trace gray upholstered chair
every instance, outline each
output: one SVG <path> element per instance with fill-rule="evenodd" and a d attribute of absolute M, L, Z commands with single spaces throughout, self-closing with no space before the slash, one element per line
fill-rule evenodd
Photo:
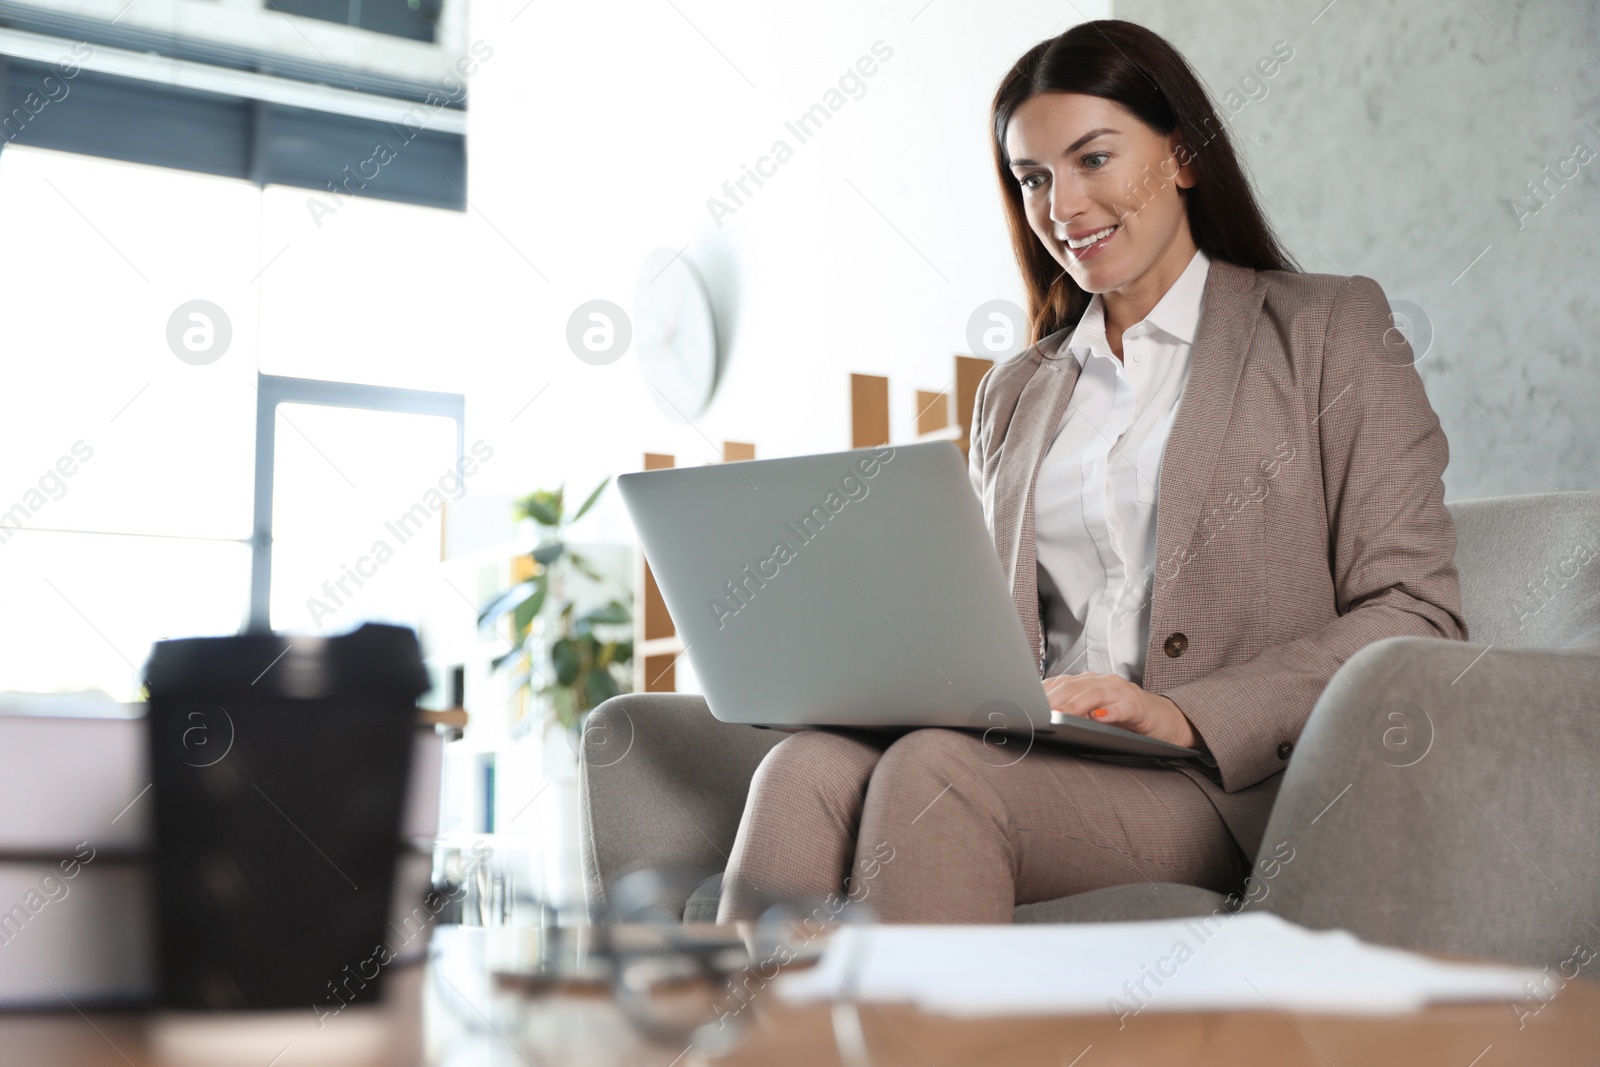
<path fill-rule="evenodd" d="M 1288 766 L 1249 882 L 1235 899 L 1187 885 L 1137 883 L 1016 908 L 1017 921 L 1108 921 L 1227 913 L 1239 901 L 1314 928 L 1344 928 L 1369 941 L 1555 966 L 1572 956 L 1575 942 L 1600 943 L 1600 790 L 1600 492 L 1571 492 L 1462 502 L 1452 505 L 1469 642 L 1407 637 L 1376 641 L 1342 665 L 1315 706 Z M 658 867 L 723 869 L 753 772 L 781 735 L 715 720 L 699 695 L 631 694 L 610 699 L 591 714 L 582 747 L 582 846 L 590 911 L 603 908 L 609 888 L 630 871 Z M 693 920 L 714 918 L 720 875 L 668 902 L 672 912 Z"/>

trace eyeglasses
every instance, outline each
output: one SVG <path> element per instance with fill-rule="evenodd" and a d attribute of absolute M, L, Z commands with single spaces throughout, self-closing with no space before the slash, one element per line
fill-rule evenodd
<path fill-rule="evenodd" d="M 666 867 L 632 873 L 611 886 L 606 903 L 592 925 L 542 928 L 536 957 L 514 971 L 496 971 L 495 981 L 518 988 L 526 997 L 579 987 L 606 992 L 635 1035 L 667 1047 L 694 1047 L 702 1056 L 721 1056 L 737 1045 L 759 1014 L 758 1003 L 784 969 L 815 963 L 837 923 L 872 923 L 871 909 L 836 897 L 834 903 L 799 901 L 757 890 L 752 895 L 762 910 L 757 921 L 726 925 L 681 922 L 684 902 L 707 872 Z M 868 1063 L 865 1038 L 855 1001 L 840 999 L 831 1013 L 835 1037 L 845 1067 L 863 1067 Z M 859 960 L 845 960 L 846 989 L 851 989 Z M 461 1014 L 461 1021 L 476 1029 L 483 1021 Z"/>
<path fill-rule="evenodd" d="M 809 965 L 819 959 L 828 931 L 838 923 L 872 923 L 872 911 L 866 905 L 833 896 L 837 902 L 796 900 L 751 886 L 751 895 L 762 909 L 755 923 L 741 923 L 736 934 L 727 928 L 681 923 L 674 913 L 687 888 L 701 884 L 704 871 L 641 871 L 620 880 L 611 892 L 609 914 L 600 935 L 611 962 L 612 994 L 635 1030 L 656 1041 L 691 1044 L 707 1056 L 731 1050 L 758 1015 L 753 1006 L 784 968 Z M 842 1059 L 848 1067 L 868 1064 L 864 1035 L 855 1001 L 840 1001 L 834 1005 L 833 1026 Z M 850 959 L 843 966 L 847 984 L 855 977 L 860 959 Z"/>

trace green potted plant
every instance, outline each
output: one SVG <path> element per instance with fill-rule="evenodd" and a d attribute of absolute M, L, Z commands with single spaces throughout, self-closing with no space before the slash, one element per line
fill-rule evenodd
<path fill-rule="evenodd" d="M 526 578 L 496 598 L 479 614 L 479 627 L 493 626 L 510 616 L 512 648 L 492 662 L 496 671 L 510 664 L 517 693 L 530 702 L 543 701 L 560 726 L 576 732 L 587 712 L 624 689 L 633 655 L 632 636 L 606 637 L 631 622 L 631 613 L 624 601 L 613 598 L 600 606 L 580 613 L 566 590 L 573 570 L 603 584 L 606 580 L 589 561 L 566 542 L 566 529 L 589 511 L 610 481 L 604 478 L 569 519 L 564 511 L 564 488 L 536 491 L 515 503 L 516 517 L 530 519 L 540 527 L 539 539 L 529 554 L 516 558 L 514 573 Z"/>

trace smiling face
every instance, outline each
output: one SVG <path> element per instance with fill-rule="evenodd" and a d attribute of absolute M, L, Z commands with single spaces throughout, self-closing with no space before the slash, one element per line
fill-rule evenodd
<path fill-rule="evenodd" d="M 1049 92 L 1034 95 L 1017 107 L 1006 129 L 1005 146 L 1032 231 L 1085 292 L 1106 294 L 1108 313 L 1132 323 L 1149 311 L 1187 266 L 1196 251 L 1181 190 L 1195 185 L 1193 166 L 1175 133 L 1162 137 L 1120 104 L 1100 97 L 1074 93 Z"/>

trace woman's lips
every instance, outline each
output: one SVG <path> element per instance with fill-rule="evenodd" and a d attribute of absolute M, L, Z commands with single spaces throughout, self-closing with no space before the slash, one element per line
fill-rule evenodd
<path fill-rule="evenodd" d="M 1121 228 L 1119 224 L 1109 235 L 1082 249 L 1075 249 L 1067 246 L 1069 254 L 1076 260 L 1081 261 L 1099 254 L 1106 246 L 1112 240 L 1120 233 Z"/>

